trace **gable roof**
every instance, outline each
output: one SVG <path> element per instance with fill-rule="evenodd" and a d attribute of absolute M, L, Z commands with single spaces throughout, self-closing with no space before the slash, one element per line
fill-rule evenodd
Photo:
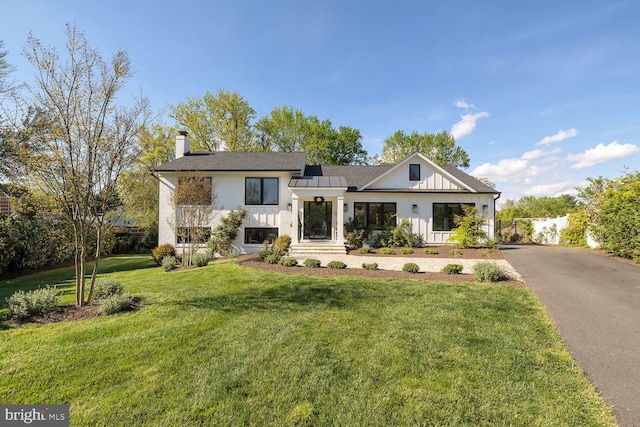
<path fill-rule="evenodd" d="M 154 169 L 157 172 L 183 172 L 206 171 L 285 171 L 300 172 L 305 164 L 306 156 L 304 152 L 232 152 L 218 151 L 216 152 L 204 152 L 188 153 L 181 157 L 164 164 Z"/>
<path fill-rule="evenodd" d="M 326 166 L 306 165 L 304 175 L 307 176 L 337 176 L 345 178 L 349 191 L 360 191 L 364 190 L 380 178 L 397 169 L 413 159 L 416 155 L 420 157 L 430 164 L 436 169 L 440 170 L 443 175 L 449 176 L 469 192 L 497 194 L 500 192 L 453 166 L 439 166 L 420 153 L 416 152 L 398 164 L 393 166 L 346 165 Z"/>

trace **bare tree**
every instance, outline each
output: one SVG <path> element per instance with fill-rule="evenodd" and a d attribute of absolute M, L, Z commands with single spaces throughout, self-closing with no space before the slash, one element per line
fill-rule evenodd
<path fill-rule="evenodd" d="M 211 235 L 211 224 L 214 219 L 215 206 L 217 195 L 211 178 L 194 173 L 182 174 L 176 177 L 176 184 L 170 200 L 176 216 L 168 223 L 176 235 L 179 243 L 182 247 L 182 259 L 183 265 L 191 265 L 193 256 L 200 248 L 205 247 Z"/>
<path fill-rule="evenodd" d="M 104 220 L 117 193 L 117 180 L 137 157 L 137 137 L 150 118 L 150 107 L 147 99 L 143 97 L 136 98 L 130 108 L 118 104 L 117 96 L 132 77 L 129 55 L 124 51 L 116 52 L 109 63 L 105 62 L 99 52 L 88 45 L 85 34 L 74 27 L 67 24 L 66 61 L 62 60 L 54 47 L 46 47 L 30 33 L 24 56 L 36 69 L 35 84 L 28 86 L 29 99 L 24 102 L 42 112 L 45 130 L 39 134 L 38 152 L 32 154 L 29 160 L 30 177 L 35 184 L 56 200 L 65 214 L 72 220 L 75 244 L 76 304 L 83 305 L 91 300 L 100 257 L 104 232 L 111 226 Z M 86 282 L 85 275 L 87 257 L 95 253 L 95 262 L 91 276 L 88 297 L 85 298 Z M 96 247 L 89 247 L 89 233 L 96 233 Z"/>

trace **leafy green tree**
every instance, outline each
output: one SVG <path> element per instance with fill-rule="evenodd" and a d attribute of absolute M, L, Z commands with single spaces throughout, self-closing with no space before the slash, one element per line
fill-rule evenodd
<path fill-rule="evenodd" d="M 387 165 L 394 165 L 401 161 L 411 154 L 417 151 L 420 152 L 437 164 L 442 166 L 469 167 L 469 157 L 465 150 L 456 144 L 455 138 L 445 131 L 438 133 L 425 133 L 421 134 L 415 131 L 408 135 L 399 130 L 385 140 L 381 156 L 378 158 L 377 163 Z"/>
<path fill-rule="evenodd" d="M 12 90 L 14 86 L 13 82 L 7 80 L 14 69 L 9 63 L 6 59 L 8 53 L 4 46 L 4 41 L 0 40 L 0 97 L 8 93 Z"/>
<path fill-rule="evenodd" d="M 587 247 L 587 234 L 590 224 L 589 217 L 585 210 L 579 209 L 569 214 L 567 226 L 560 231 L 560 243 L 565 246 L 574 247 Z"/>
<path fill-rule="evenodd" d="M 85 34 L 74 27 L 67 24 L 66 61 L 62 59 L 55 48 L 43 46 L 39 40 L 30 34 L 24 52 L 26 59 L 34 66 L 36 73 L 34 85 L 28 86 L 29 98 L 24 102 L 43 114 L 43 125 L 38 148 L 28 159 L 29 180 L 53 198 L 72 224 L 76 272 L 76 305 L 85 305 L 91 299 L 105 238 L 110 227 L 105 218 L 112 196 L 116 194 L 118 179 L 137 157 L 136 139 L 151 115 L 148 100 L 144 98 L 136 100 L 131 107 L 118 106 L 117 97 L 132 76 L 129 56 L 123 51 L 116 52 L 109 63 L 105 62 L 98 51 L 89 46 Z M 94 267 L 91 274 L 88 297 L 86 293 L 86 258 L 95 255 Z M 95 245 L 90 239 L 92 233 L 95 237 Z"/>
<path fill-rule="evenodd" d="M 349 164 L 367 164 L 368 154 L 362 145 L 362 137 L 359 130 L 345 126 L 341 126 L 336 130 L 329 120 L 321 120 L 314 116 L 305 116 L 302 111 L 286 106 L 277 107 L 268 115 L 261 118 L 255 125 L 257 145 L 261 150 L 290 152 L 295 151 L 306 151 L 308 164 L 342 165 Z"/>
<path fill-rule="evenodd" d="M 150 172 L 154 168 L 173 159 L 175 155 L 175 129 L 172 127 L 155 124 L 150 128 L 143 129 L 139 138 L 140 154 L 130 169 L 123 173 L 118 183 L 118 192 L 124 208 L 124 212 L 127 217 L 134 219 L 143 227 L 152 228 L 157 228 L 159 187 L 158 180 Z"/>
<path fill-rule="evenodd" d="M 229 92 L 221 90 L 214 94 L 206 92 L 202 98 L 194 97 L 188 98 L 186 102 L 171 107 L 170 115 L 176 122 L 177 127 L 181 130 L 185 130 L 189 133 L 192 151 L 215 151 L 223 149 L 227 151 L 253 151 L 254 137 L 251 123 L 257 113 L 238 92 Z"/>

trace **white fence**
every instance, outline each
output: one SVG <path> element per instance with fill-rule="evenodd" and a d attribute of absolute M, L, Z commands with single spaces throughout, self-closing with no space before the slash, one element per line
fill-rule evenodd
<path fill-rule="evenodd" d="M 561 234 L 561 230 L 567 227 L 569 215 L 563 217 L 549 218 L 531 218 L 534 227 L 533 240 L 538 243 L 547 244 L 559 244 Z M 587 243 L 590 248 L 598 248 L 599 244 L 595 241 L 589 233 L 587 233 Z"/>

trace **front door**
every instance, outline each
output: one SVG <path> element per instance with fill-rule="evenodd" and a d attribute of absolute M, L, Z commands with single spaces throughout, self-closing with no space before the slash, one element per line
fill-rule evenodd
<path fill-rule="evenodd" d="M 304 227 L 303 238 L 308 239 L 322 239 L 324 240 L 331 239 L 332 221 L 332 203 L 323 201 L 322 202 L 308 201 L 304 201 Z"/>

